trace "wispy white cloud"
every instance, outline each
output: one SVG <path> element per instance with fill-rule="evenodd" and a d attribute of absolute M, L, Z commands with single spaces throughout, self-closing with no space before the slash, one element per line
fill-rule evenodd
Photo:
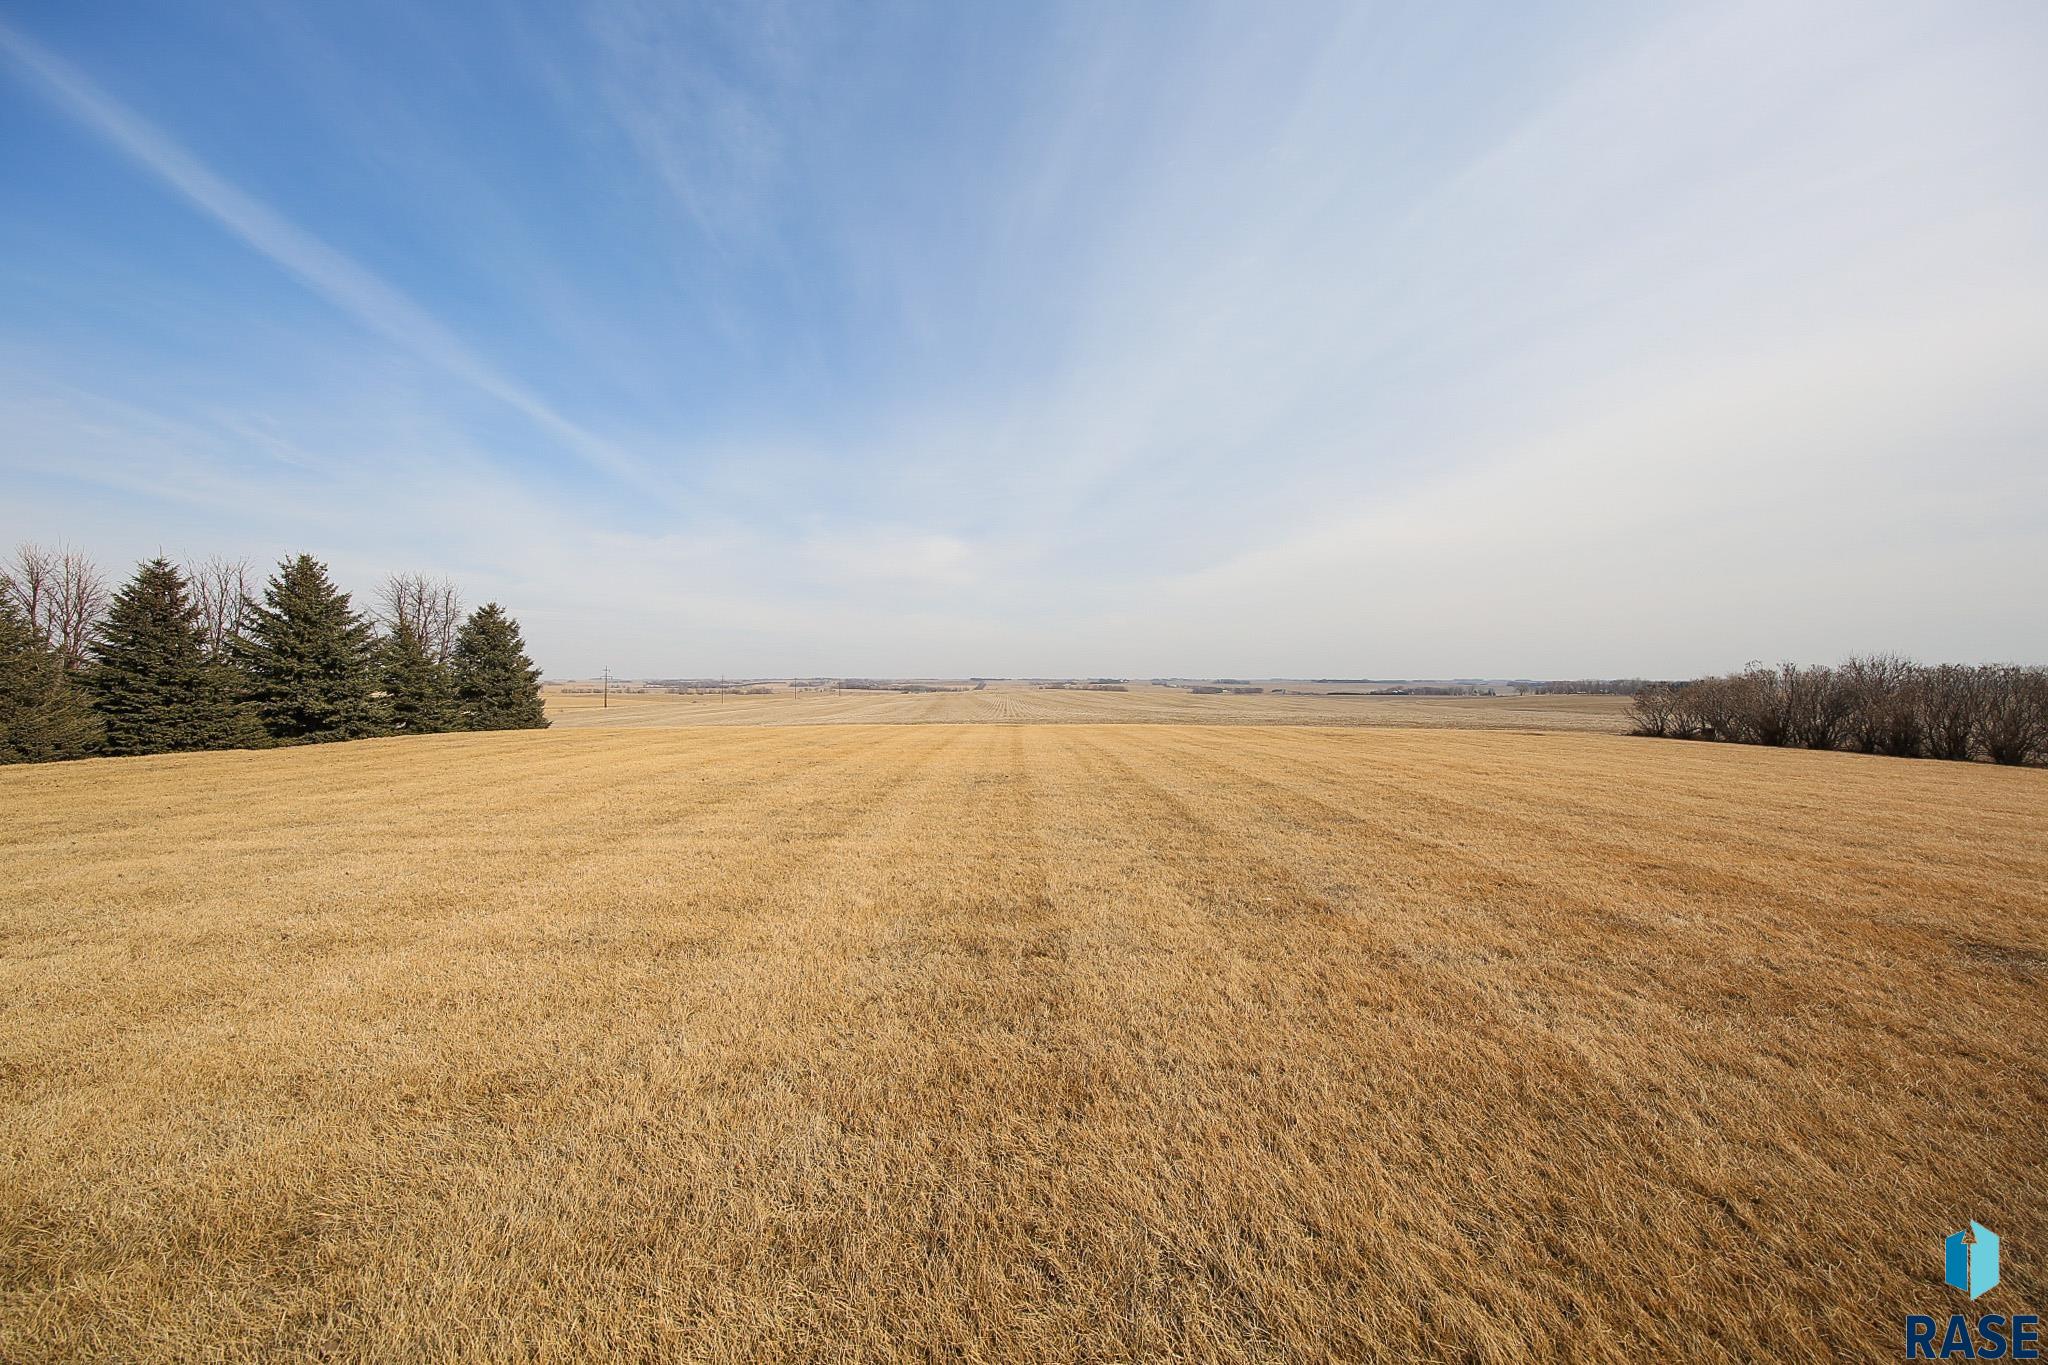
<path fill-rule="evenodd" d="M 366 327 L 526 417 L 579 458 L 613 476 L 644 487 L 650 483 L 649 472 L 626 453 L 564 416 L 524 387 L 498 372 L 414 300 L 234 185 L 98 87 L 74 67 L 14 29 L 0 23 L 0 49 L 31 74 L 57 105 L 246 243 Z"/>

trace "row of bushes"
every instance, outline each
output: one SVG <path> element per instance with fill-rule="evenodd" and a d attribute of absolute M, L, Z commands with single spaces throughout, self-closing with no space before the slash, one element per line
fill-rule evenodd
<path fill-rule="evenodd" d="M 284 562 L 257 597 L 237 564 L 189 573 L 161 557 L 143 564 L 118 592 L 107 593 L 97 573 L 76 556 L 55 557 L 26 546 L 0 573 L 0 762 L 38 762 L 100 754 L 125 755 L 322 742 L 384 735 L 546 726 L 538 680 L 515 621 L 493 602 L 462 618 L 453 586 L 400 577 L 386 585 L 383 629 L 333 584 L 324 565 L 305 554 Z M 70 578 L 33 573 L 48 564 L 70 565 Z M 80 610 L 60 615 L 49 604 L 75 600 Z"/>
<path fill-rule="evenodd" d="M 1637 692 L 1630 712 L 1637 734 L 1956 760 L 1988 759 L 2005 765 L 2048 760 L 2048 669 L 2007 665 L 1921 665 L 1891 654 L 1851 658 L 1839 666 L 1753 665 L 1742 672 L 1681 683 L 1651 683 Z"/>

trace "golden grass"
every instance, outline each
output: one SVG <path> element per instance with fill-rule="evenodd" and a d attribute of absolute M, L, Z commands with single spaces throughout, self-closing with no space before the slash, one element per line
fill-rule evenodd
<path fill-rule="evenodd" d="M 0 1358 L 1312 1359 L 1895 1359 L 1904 1315 L 1959 1307 L 1940 1281 L 1941 1236 L 1974 1217 L 2005 1235 L 2005 1280 L 1979 1311 L 2037 1311 L 2044 1303 L 2048 772 L 1588 736 L 1326 728 L 854 725 L 825 728 L 649 728 L 446 737 L 0 770 Z"/>
<path fill-rule="evenodd" d="M 1183 689 L 1132 683 L 1125 693 L 1041 689 L 1019 684 L 996 684 L 984 690 L 918 694 L 865 692 L 791 694 L 786 688 L 768 697 L 659 694 L 614 695 L 607 708 L 598 696 L 549 689 L 548 711 L 557 726 L 625 728 L 712 724 L 1088 723 L 1312 725 L 1486 729 L 1533 729 L 1620 733 L 1628 729 L 1629 698 L 1609 696 L 1551 696 L 1468 698 L 1319 695 L 1196 695 Z"/>

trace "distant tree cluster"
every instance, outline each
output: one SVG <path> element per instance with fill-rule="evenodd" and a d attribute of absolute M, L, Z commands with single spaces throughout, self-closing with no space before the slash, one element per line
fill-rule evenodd
<path fill-rule="evenodd" d="M 1579 679 L 1575 680 L 1527 681 L 1514 683 L 1516 695 L 1614 695 L 1633 696 L 1652 684 L 1642 679 Z"/>
<path fill-rule="evenodd" d="M 969 688 L 929 684 L 911 681 L 849 678 L 837 681 L 836 688 L 846 691 L 877 692 L 895 692 L 911 694 L 962 692 Z"/>
<path fill-rule="evenodd" d="M 256 595 L 247 562 L 213 559 L 182 568 L 162 557 L 143 563 L 117 592 L 82 555 L 29 545 L 0 568 L 0 763 L 279 745 L 444 731 L 545 728 L 538 671 L 527 657 L 518 624 L 493 602 L 463 616 L 459 592 L 446 580 L 399 574 L 382 585 L 375 614 L 360 613 L 311 555 L 286 560 Z"/>
<path fill-rule="evenodd" d="M 1396 696 L 1449 697 L 1489 697 L 1498 695 L 1493 687 L 1471 684 L 1404 684 L 1375 688 L 1365 693 L 1348 692 L 1341 695 Z"/>
<path fill-rule="evenodd" d="M 1891 654 L 1851 658 L 1839 666 L 1753 665 L 1743 672 L 1682 683 L 1650 684 L 1638 692 L 1630 712 L 1638 734 L 1956 760 L 1986 759 L 2006 765 L 2048 760 L 2048 669 L 2007 665 L 1921 665 Z"/>

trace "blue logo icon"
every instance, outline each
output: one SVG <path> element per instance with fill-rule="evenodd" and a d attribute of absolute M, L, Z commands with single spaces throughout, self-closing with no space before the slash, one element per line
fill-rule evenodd
<path fill-rule="evenodd" d="M 1967 1229 L 1955 1232 L 1946 1238 L 1945 1283 L 1974 1300 L 1999 1283 L 1999 1240 L 1996 1234 L 1972 1220 Z"/>

